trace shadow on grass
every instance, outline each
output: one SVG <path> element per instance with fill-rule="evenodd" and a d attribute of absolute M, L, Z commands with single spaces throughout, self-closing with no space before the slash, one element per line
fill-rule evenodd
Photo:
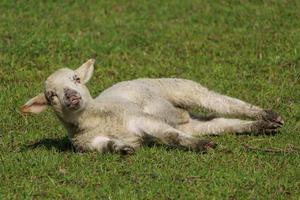
<path fill-rule="evenodd" d="M 68 138 L 69 137 L 66 137 L 62 138 L 54 138 L 56 139 L 48 138 L 42 139 L 38 141 L 33 142 L 29 144 L 25 145 L 24 149 L 32 149 L 41 148 L 45 148 L 49 150 L 53 148 L 54 148 L 61 152 L 74 152 L 74 149 L 71 143 Z"/>

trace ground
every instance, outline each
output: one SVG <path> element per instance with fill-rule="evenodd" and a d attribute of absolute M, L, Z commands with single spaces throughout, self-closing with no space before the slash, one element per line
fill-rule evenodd
<path fill-rule="evenodd" d="M 189 1 L 72 1 L 7 1 L 0 1 L 0 120 L 0 199 L 300 199 L 300 160 L 299 153 L 290 151 L 291 147 L 300 147 L 300 13 L 300 1 L 274 1 L 270 0 L 258 1 Z M 133 156 L 125 157 L 109 154 L 85 153 L 81 154 L 73 152 L 63 128 L 50 110 L 40 115 L 22 115 L 18 108 L 30 98 L 43 91 L 43 82 L 52 72 L 61 67 L 75 68 L 92 56 L 97 56 L 95 74 L 88 85 L 94 97 L 104 89 L 119 81 L 143 77 L 179 77 L 193 80 L 221 93 L 236 97 L 265 108 L 272 108 L 281 114 L 285 121 L 285 125 L 277 135 L 271 136 L 238 135 L 230 134 L 209 138 L 219 144 L 218 149 L 202 154 L 157 146 L 143 148 Z M 242 144 L 263 148 L 278 148 L 286 151 L 282 153 L 270 153 L 258 151 L 247 151 Z"/>

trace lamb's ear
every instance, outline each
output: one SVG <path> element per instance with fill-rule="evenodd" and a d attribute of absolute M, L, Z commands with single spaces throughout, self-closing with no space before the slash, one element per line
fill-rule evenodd
<path fill-rule="evenodd" d="M 75 72 L 83 82 L 83 83 L 87 83 L 90 79 L 92 76 L 94 69 L 94 67 L 95 59 L 89 59 L 88 61 L 83 64 L 77 69 L 76 68 Z"/>
<path fill-rule="evenodd" d="M 44 111 L 47 107 L 47 101 L 45 97 L 44 93 L 40 93 L 40 94 L 34 97 L 27 102 L 20 108 L 21 112 L 26 113 L 33 113 L 38 114 Z"/>

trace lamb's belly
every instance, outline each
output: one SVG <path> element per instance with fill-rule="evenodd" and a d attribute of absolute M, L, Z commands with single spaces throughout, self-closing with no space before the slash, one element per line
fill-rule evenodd
<path fill-rule="evenodd" d="M 106 95 L 108 94 L 97 96 L 97 101 L 113 102 L 117 102 L 121 105 L 131 113 L 136 114 L 138 113 L 151 115 L 155 118 L 160 119 L 169 124 L 174 126 L 180 124 L 188 122 L 189 118 L 189 114 L 186 110 L 176 107 L 162 97 L 155 95 L 144 96 L 138 97 L 136 93 L 127 94 L 121 92 L 117 94 L 113 93 Z"/>

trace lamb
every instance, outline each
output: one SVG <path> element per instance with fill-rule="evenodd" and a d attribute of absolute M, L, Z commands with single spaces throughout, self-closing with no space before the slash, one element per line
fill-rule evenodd
<path fill-rule="evenodd" d="M 85 85 L 90 79 L 93 73 L 95 60 L 91 58 L 77 69 L 73 70 L 66 68 L 59 69 L 47 78 L 44 91 L 31 99 L 20 108 L 23 113 L 41 113 L 49 106 L 53 108 L 56 115 L 67 130 L 69 139 L 77 151 L 97 151 L 101 153 L 112 152 L 123 154 L 132 154 L 143 145 L 155 142 L 162 144 L 175 146 L 199 152 L 204 152 L 217 146 L 212 141 L 201 139 L 196 136 L 209 135 L 220 135 L 226 133 L 272 133 L 278 131 L 282 127 L 284 122 L 278 114 L 271 110 L 263 109 L 240 100 L 213 92 L 197 83 L 190 80 L 173 78 L 147 79 L 139 79 L 121 82 L 116 84 L 102 92 L 97 98 L 93 99 Z M 248 118 L 253 120 L 247 120 L 221 117 L 201 118 L 193 114 L 191 110 L 198 107 L 202 107 L 223 115 Z"/>

